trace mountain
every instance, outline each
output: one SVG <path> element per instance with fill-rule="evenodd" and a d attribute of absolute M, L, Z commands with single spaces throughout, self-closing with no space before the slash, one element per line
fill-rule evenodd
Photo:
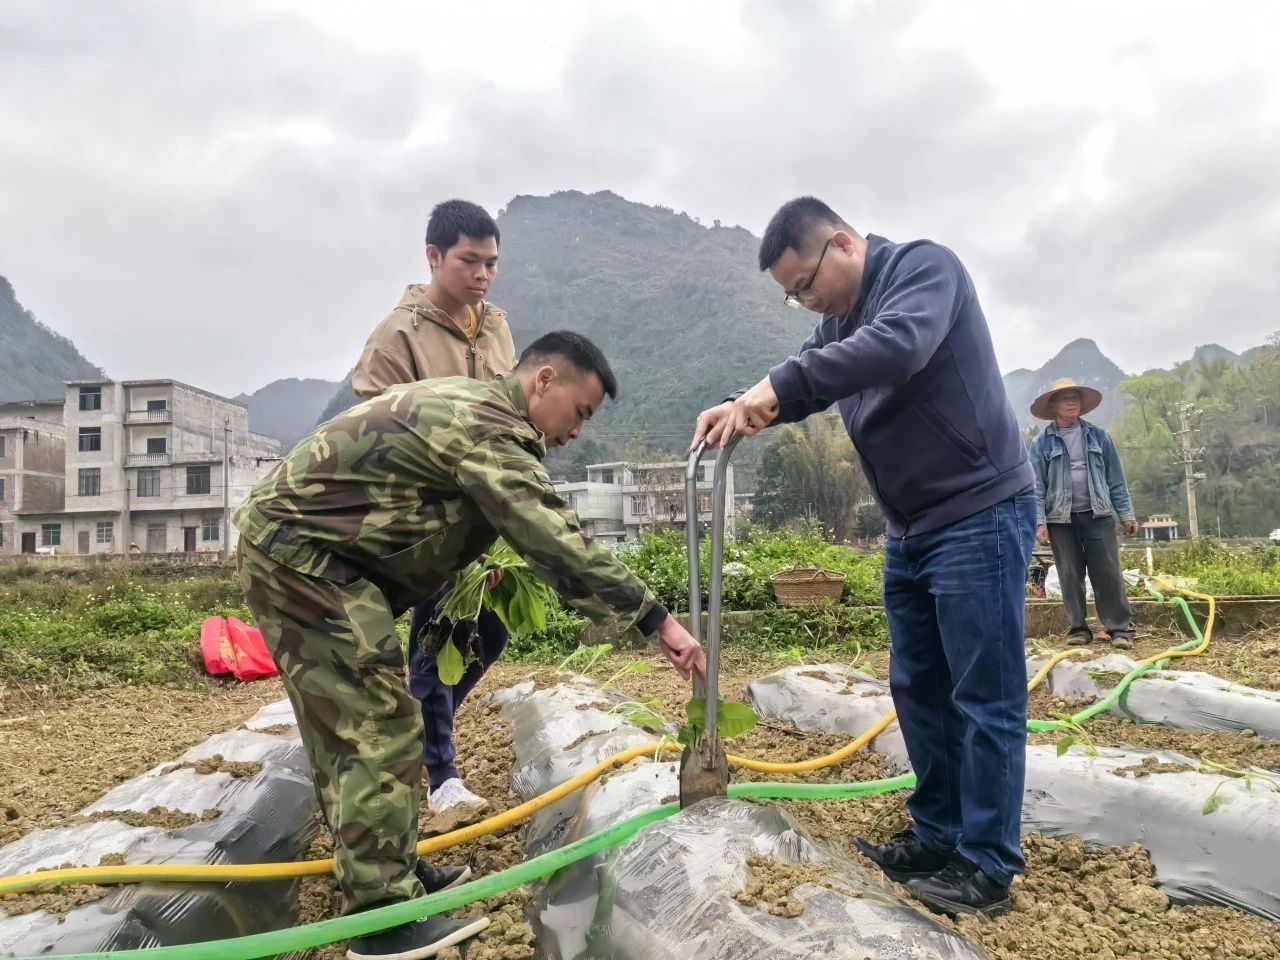
<path fill-rule="evenodd" d="M 775 283 L 755 267 L 759 240 L 742 227 L 705 226 L 681 212 L 630 202 L 608 191 L 587 195 L 573 190 L 546 197 L 517 196 L 502 214 L 503 264 L 493 299 L 507 309 L 516 344 L 522 346 L 549 330 L 569 328 L 585 334 L 603 348 L 620 380 L 620 395 L 594 418 L 588 435 L 612 451 L 623 445 L 641 445 L 670 454 L 684 453 L 698 413 L 735 390 L 755 383 L 777 362 L 796 350 L 813 327 L 814 315 L 786 307 Z"/>
<path fill-rule="evenodd" d="M 1029 408 L 1034 399 L 1049 388 L 1053 380 L 1069 376 L 1084 385 L 1093 387 L 1103 393 L 1103 402 L 1096 411 L 1088 415 L 1088 419 L 1104 427 L 1108 425 L 1120 405 L 1115 390 L 1128 375 L 1104 355 L 1094 340 L 1081 338 L 1069 343 L 1055 356 L 1037 370 L 1016 369 L 1003 377 L 1009 399 L 1022 427 L 1038 422 L 1030 413 Z"/>
<path fill-rule="evenodd" d="M 551 329 L 572 329 L 593 339 L 607 355 L 620 381 L 619 399 L 604 405 L 586 433 L 598 446 L 591 449 L 604 460 L 621 448 L 645 447 L 671 456 L 684 452 L 698 412 L 738 388 L 757 382 L 771 365 L 794 351 L 813 328 L 813 316 L 787 307 L 774 282 L 755 268 L 758 239 L 743 228 L 702 224 L 681 212 L 630 202 L 608 191 L 589 194 L 569 190 L 546 197 L 518 196 L 497 217 L 502 234 L 502 267 L 490 298 L 507 311 L 518 350 Z M 554 476 L 578 475 L 573 446 L 547 458 Z M 341 387 L 322 416 L 330 416 L 355 401 L 347 383 Z M 745 467 L 755 458 L 745 445 L 739 457 Z"/>
<path fill-rule="evenodd" d="M 83 357 L 71 341 L 47 328 L 17 301 L 12 285 L 5 277 L 0 276 L 0 400 L 23 400 L 56 398 L 64 396 L 63 380 L 92 378 L 102 375 L 102 371 Z"/>
<path fill-rule="evenodd" d="M 344 380 L 339 383 L 331 393 L 317 418 L 312 425 L 313 427 L 330 419 L 359 402 L 360 398 L 355 394 L 351 386 L 351 371 L 349 371 Z"/>
<path fill-rule="evenodd" d="M 813 315 L 785 307 L 775 283 L 755 268 L 759 239 L 742 228 L 703 223 L 668 208 L 631 202 L 613 193 L 566 191 L 544 197 L 518 196 L 499 215 L 502 263 L 491 299 L 507 310 L 517 350 L 551 329 L 574 329 L 600 344 L 620 377 L 620 399 L 606 404 L 582 440 L 547 457 L 552 476 L 580 478 L 582 463 L 642 455 L 637 450 L 671 456 L 683 452 L 697 412 L 735 389 L 755 382 L 777 361 L 793 352 L 813 328 Z M 1071 341 L 1041 368 L 1012 370 L 1004 378 L 1010 401 L 1023 427 L 1033 422 L 1028 405 L 1057 378 L 1068 376 L 1102 391 L 1105 402 L 1089 418 L 1108 426 L 1122 401 L 1116 390 L 1127 374 L 1090 339 Z M 739 485 L 747 489 L 760 444 L 744 444 L 734 462 L 741 466 Z M 357 402 L 346 379 L 319 417 L 325 420 Z M 1195 363 L 1237 358 L 1222 347 L 1210 344 L 1198 348 Z"/>
<path fill-rule="evenodd" d="M 1238 362 L 1243 366 L 1253 362 L 1257 358 L 1266 354 L 1269 349 L 1265 344 L 1247 349 L 1238 356 Z"/>
<path fill-rule="evenodd" d="M 1224 360 L 1234 364 L 1241 362 L 1243 356 L 1215 343 L 1198 346 L 1193 353 L 1191 359 L 1192 365 L 1201 362 L 1212 362 L 1220 360 Z"/>
<path fill-rule="evenodd" d="M 311 431 L 317 422 L 317 416 L 341 383 L 317 379 L 302 379 L 288 378 L 274 381 L 251 394 L 241 394 L 233 399 L 248 405 L 251 430 L 279 440 L 286 449 Z"/>

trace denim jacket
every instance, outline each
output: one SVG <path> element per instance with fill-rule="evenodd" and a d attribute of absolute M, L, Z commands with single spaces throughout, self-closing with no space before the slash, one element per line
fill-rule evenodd
<path fill-rule="evenodd" d="M 1033 441 L 1030 448 L 1030 457 L 1036 477 L 1037 511 L 1037 524 L 1070 522 L 1072 502 L 1070 467 L 1067 449 L 1056 424 L 1052 422 Z M 1088 467 L 1088 485 L 1094 516 L 1113 516 L 1122 521 L 1136 519 L 1132 501 L 1115 445 L 1105 430 L 1082 419 L 1080 423 L 1084 427 Z"/>

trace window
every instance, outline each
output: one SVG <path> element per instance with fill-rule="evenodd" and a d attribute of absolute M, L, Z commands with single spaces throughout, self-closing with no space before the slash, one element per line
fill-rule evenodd
<path fill-rule="evenodd" d="M 649 513 L 649 498 L 645 495 L 634 495 L 631 497 L 632 509 L 632 513 L 637 516 L 647 516 Z"/>
<path fill-rule="evenodd" d="M 96 411 L 101 409 L 101 387 L 81 387 L 79 390 L 79 409 L 82 411 Z"/>
<path fill-rule="evenodd" d="M 41 525 L 41 542 L 43 546 L 52 547 L 56 547 L 61 545 L 61 524 L 55 523 L 45 523 Z"/>
<path fill-rule="evenodd" d="M 607 484 L 613 484 L 615 481 L 614 469 L 606 469 L 601 471 L 600 476 L 600 480 L 599 482 Z"/>
<path fill-rule="evenodd" d="M 138 474 L 137 497 L 158 497 L 160 493 L 160 470 L 156 468 L 140 469 Z"/>
<path fill-rule="evenodd" d="M 186 468 L 186 491 L 188 495 L 208 494 L 211 492 L 210 471 L 210 466 L 196 466 Z"/>
<path fill-rule="evenodd" d="M 207 542 L 220 540 L 220 518 L 216 515 L 204 517 L 202 528 L 202 540 Z"/>
<path fill-rule="evenodd" d="M 167 447 L 167 442 L 165 437 L 154 437 L 146 439 L 146 453 L 150 455 L 153 454 L 162 454 L 166 453 Z"/>
<path fill-rule="evenodd" d="M 147 412 L 152 413 L 162 413 L 167 411 L 167 401 L 163 399 L 158 400 L 147 400 Z"/>
<path fill-rule="evenodd" d="M 5 457 L 6 437 L 0 434 L 0 459 L 3 459 Z"/>
<path fill-rule="evenodd" d="M 114 525 L 112 521 L 98 521 L 96 524 L 96 542 L 99 544 L 107 544 L 111 543 L 114 537 Z"/>
<path fill-rule="evenodd" d="M 5 542 L 5 528 L 4 524 L 0 523 L 0 547 L 3 547 Z"/>
<path fill-rule="evenodd" d="M 82 452 L 101 451 L 101 427 L 80 427 L 78 449 Z"/>
<path fill-rule="evenodd" d="M 0 477 L 0 503 L 3 503 L 5 499 L 5 479 Z"/>
<path fill-rule="evenodd" d="M 101 492 L 101 473 L 100 468 L 81 468 L 78 472 L 78 495 L 83 496 L 99 496 Z"/>

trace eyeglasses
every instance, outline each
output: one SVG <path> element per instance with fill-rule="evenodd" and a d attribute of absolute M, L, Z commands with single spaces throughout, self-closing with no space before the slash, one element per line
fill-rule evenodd
<path fill-rule="evenodd" d="M 805 284 L 795 291 L 786 293 L 784 299 L 785 304 L 792 307 L 802 307 L 805 302 L 812 299 L 810 292 L 812 286 L 816 279 L 826 253 L 834 237 L 831 237 L 826 241 L 814 270 Z"/>

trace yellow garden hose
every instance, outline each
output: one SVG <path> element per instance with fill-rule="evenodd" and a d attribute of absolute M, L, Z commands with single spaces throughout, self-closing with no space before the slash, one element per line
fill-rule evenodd
<path fill-rule="evenodd" d="M 1155 576 L 1152 579 L 1170 589 L 1175 590 L 1192 598 L 1205 602 L 1208 606 L 1205 625 L 1199 644 L 1189 649 L 1182 647 L 1175 647 L 1139 662 L 1154 664 L 1167 659 L 1195 656 L 1202 654 L 1210 645 L 1213 631 L 1216 621 L 1216 599 L 1211 595 L 1196 592 L 1174 584 L 1163 577 Z"/>

